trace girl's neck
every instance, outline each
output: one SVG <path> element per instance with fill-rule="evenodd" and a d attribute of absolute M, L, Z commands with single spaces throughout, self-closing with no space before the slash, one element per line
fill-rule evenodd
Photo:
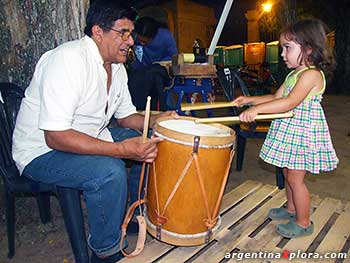
<path fill-rule="evenodd" d="M 311 68 L 315 66 L 311 64 L 310 65 L 306 65 L 304 64 L 300 66 L 299 66 L 294 69 L 296 73 L 297 72 L 298 72 L 306 68 Z"/>

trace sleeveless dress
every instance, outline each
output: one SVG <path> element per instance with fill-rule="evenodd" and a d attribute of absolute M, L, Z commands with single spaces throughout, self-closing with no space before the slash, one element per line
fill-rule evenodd
<path fill-rule="evenodd" d="M 321 171 L 330 171 L 336 168 L 339 161 L 336 155 L 330 136 L 329 130 L 321 104 L 322 96 L 326 86 L 325 77 L 322 71 L 321 72 L 324 82 L 322 90 L 316 93 L 311 93 L 297 107 L 292 110 L 294 114 L 292 118 L 277 119 L 272 122 L 270 128 L 260 152 L 260 158 L 266 162 L 274 165 L 278 167 L 300 170 L 305 170 L 317 174 Z M 311 68 L 306 68 L 296 72 L 295 70 L 288 74 L 285 80 L 285 89 L 283 93 L 283 97 L 287 97 L 295 85 L 301 72 Z"/>

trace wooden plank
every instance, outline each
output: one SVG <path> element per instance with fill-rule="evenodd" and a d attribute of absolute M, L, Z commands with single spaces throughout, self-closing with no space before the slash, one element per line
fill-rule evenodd
<path fill-rule="evenodd" d="M 225 257 L 226 253 L 231 251 L 240 243 L 242 239 L 248 235 L 266 220 L 269 209 L 276 207 L 280 207 L 286 200 L 284 191 L 278 191 L 278 193 L 269 200 L 257 210 L 247 218 L 234 228 L 231 230 L 226 230 L 218 240 L 218 242 L 216 243 L 198 257 L 192 262 L 218 262 Z"/>
<path fill-rule="evenodd" d="M 350 202 L 348 202 L 345 204 L 344 211 L 345 212 L 350 212 Z"/>
<path fill-rule="evenodd" d="M 282 221 L 272 221 L 267 225 L 253 238 L 249 237 L 245 239 L 236 247 L 240 249 L 240 252 L 259 252 L 268 251 L 262 248 L 264 247 L 264 246 L 272 240 L 270 239 L 276 239 L 276 238 L 280 240 L 280 236 L 276 233 L 275 228 L 276 228 L 276 224 L 280 223 Z M 227 262 L 232 263 L 248 263 L 253 262 L 253 263 L 262 261 L 262 259 L 244 259 L 240 260 L 240 258 L 236 256 L 234 257 L 233 258 L 231 254 L 231 259 Z"/>
<path fill-rule="evenodd" d="M 136 257 L 132 258 L 124 258 L 118 262 L 139 263 L 151 262 L 155 260 L 161 255 L 173 248 L 173 246 L 156 240 L 157 239 L 154 239 L 149 242 L 145 244 L 144 250 L 141 253 L 141 254 Z"/>
<path fill-rule="evenodd" d="M 347 256 L 342 263 L 350 263 L 350 256 L 348 251 Z"/>
<path fill-rule="evenodd" d="M 266 238 L 270 240 L 269 241 L 267 244 L 265 244 L 262 250 L 267 251 L 272 251 L 276 250 L 276 248 L 277 244 L 281 241 L 283 237 L 278 234 L 276 230 L 276 228 L 277 224 L 284 223 L 286 223 L 286 221 L 281 221 L 275 220 L 277 221 L 272 221 L 270 224 L 274 226 L 275 228 L 273 232 L 272 231 L 271 236 L 269 239 L 268 237 Z M 319 207 L 323 200 L 317 195 L 310 195 L 311 199 L 311 204 L 312 210 Z M 278 251 L 283 251 L 280 249 L 278 249 Z"/>
<path fill-rule="evenodd" d="M 314 232 L 312 235 L 300 238 L 295 239 L 291 239 L 291 241 L 287 243 L 286 247 L 284 248 L 290 251 L 295 251 L 299 249 L 303 251 L 305 251 L 310 244 L 311 244 L 313 240 L 318 234 L 332 215 L 341 205 L 341 204 L 340 200 L 333 199 L 329 198 L 326 198 L 311 216 L 311 219 L 314 223 Z"/>
<path fill-rule="evenodd" d="M 214 239 L 219 239 L 227 233 L 227 228 L 231 226 L 235 223 L 239 221 L 240 219 L 246 215 L 259 204 L 268 197 L 275 194 L 277 192 L 279 192 L 278 188 L 270 185 L 265 185 L 253 194 L 249 196 L 233 209 L 227 212 L 222 219 L 221 225 Z"/>
<path fill-rule="evenodd" d="M 276 248 L 272 251 L 277 252 L 281 252 L 284 250 L 296 252 L 300 250 L 301 253 L 305 252 L 311 244 L 315 238 L 320 232 L 334 212 L 342 205 L 340 200 L 330 199 L 332 198 L 326 198 L 311 216 L 311 219 L 314 223 L 314 231 L 312 235 L 293 239 L 290 240 L 283 249 Z M 290 259 L 270 259 L 263 262 L 269 262 L 271 263 L 276 262 L 280 263 L 285 262 L 290 262 Z M 299 263 L 307 262 L 306 259 L 293 259 L 293 263 Z"/>
<path fill-rule="evenodd" d="M 270 195 L 278 191 L 276 187 L 269 185 L 265 185 L 259 189 L 249 196 L 243 200 L 240 204 L 233 208 L 222 217 L 222 221 L 220 226 L 218 230 L 215 234 L 215 240 L 221 234 L 225 231 L 230 231 L 226 229 L 236 222 L 250 211 L 263 200 Z M 181 248 L 177 248 L 163 258 L 160 262 L 183 262 L 187 260 L 204 248 L 206 246 L 200 246 L 198 247 L 187 248 L 185 249 Z M 240 190 L 248 189 L 252 189 L 252 187 L 245 187 Z M 249 181 L 247 185 L 251 184 Z M 242 192 L 241 190 L 237 192 Z"/>
<path fill-rule="evenodd" d="M 346 212 L 339 215 L 339 216 L 329 231 L 316 250 L 316 252 L 324 254 L 324 253 L 331 252 L 340 252 L 343 247 L 350 234 L 350 229 L 348 224 L 350 221 L 350 212 Z"/>
<path fill-rule="evenodd" d="M 260 251 L 265 252 L 269 252 L 275 249 L 277 244 L 281 241 L 282 237 L 276 232 L 276 228 L 277 224 L 283 223 L 287 223 L 289 220 L 273 220 L 262 229 L 256 236 L 252 238 L 248 237 L 244 239 L 240 243 L 237 247 L 240 251 L 245 252 L 258 252 Z M 236 255 L 236 258 L 232 258 L 227 262 L 234 263 L 243 263 L 258 262 L 262 262 L 262 259 L 245 259 L 239 260 Z M 311 195 L 311 207 L 315 208 L 319 206 L 322 200 L 318 195 Z"/>
<path fill-rule="evenodd" d="M 256 191 L 256 190 L 262 186 L 262 183 L 256 182 L 258 181 L 247 180 L 242 184 L 238 186 L 228 193 L 224 195 L 222 201 L 220 210 L 220 214 L 226 211 L 234 205 L 245 198 L 249 195 Z"/>
<path fill-rule="evenodd" d="M 250 180 L 248 180 L 228 193 L 224 195 L 221 206 L 220 213 L 224 212 L 243 199 L 255 191 L 262 186 L 262 183 Z M 134 258 L 126 260 L 131 263 L 141 262 L 150 262 L 158 258 L 168 251 L 174 247 L 169 245 L 157 247 L 158 244 L 165 244 L 154 239 L 154 240 L 149 243 L 146 243 L 144 251 L 138 256 Z M 190 255 L 194 254 L 206 245 L 201 246 L 193 247 L 180 247 L 176 248 L 174 252 L 167 256 L 159 262 L 178 262 L 178 258 L 176 257 L 173 259 L 176 261 L 172 261 L 173 255 L 182 254 Z"/>
<path fill-rule="evenodd" d="M 177 76 L 179 75 L 184 76 L 199 76 L 197 77 L 205 76 L 209 76 L 216 77 L 216 66 L 214 65 L 191 64 L 190 64 L 184 64 L 180 65 L 174 66 L 171 67 L 171 71 L 172 75 Z"/>

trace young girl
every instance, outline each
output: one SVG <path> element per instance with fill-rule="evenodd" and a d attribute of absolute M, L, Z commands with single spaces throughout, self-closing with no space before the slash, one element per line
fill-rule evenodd
<path fill-rule="evenodd" d="M 256 96 L 248 97 L 242 96 L 234 100 L 238 107 L 249 104 L 254 105 L 241 113 L 240 120 L 244 122 L 252 122 L 259 113 L 275 113 L 293 111 L 293 118 L 275 119 L 272 123 L 260 153 L 260 158 L 269 163 L 283 168 L 286 184 L 287 208 L 274 208 L 269 211 L 269 217 L 274 220 L 289 219 L 289 223 L 277 225 L 277 232 L 285 237 L 290 238 L 313 234 L 313 223 L 310 219 L 310 201 L 309 192 L 304 182 L 304 178 L 307 172 L 318 174 L 321 171 L 329 171 L 335 169 L 339 162 L 332 144 L 327 123 L 320 103 L 326 86 L 325 74 L 332 71 L 332 57 L 327 50 L 325 30 L 321 21 L 314 19 L 307 19 L 295 23 L 287 27 L 280 36 L 280 44 L 283 50 L 281 55 L 288 68 L 295 69 L 289 73 L 284 82 L 274 95 Z"/>

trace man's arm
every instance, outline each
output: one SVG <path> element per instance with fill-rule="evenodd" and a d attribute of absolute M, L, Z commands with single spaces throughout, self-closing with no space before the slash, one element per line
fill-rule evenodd
<path fill-rule="evenodd" d="M 114 143 L 101 140 L 71 129 L 63 131 L 44 131 L 46 143 L 51 149 L 80 154 L 103 155 L 118 158 L 125 158 L 140 161 L 151 162 L 155 159 L 157 152 L 156 144 L 162 140 L 159 138 L 153 138 L 144 143 L 142 141 L 142 137 L 138 137 L 127 139 L 121 142 Z"/>
<path fill-rule="evenodd" d="M 117 119 L 118 125 L 122 127 L 130 128 L 138 130 L 143 130 L 144 120 L 144 115 L 137 113 L 135 114 L 129 115 L 128 117 L 124 118 Z M 155 123 L 156 119 L 160 117 L 171 116 L 171 117 L 176 119 L 180 116 L 174 111 L 167 111 L 162 113 L 153 115 L 150 116 L 150 120 L 149 127 L 152 127 Z"/>

